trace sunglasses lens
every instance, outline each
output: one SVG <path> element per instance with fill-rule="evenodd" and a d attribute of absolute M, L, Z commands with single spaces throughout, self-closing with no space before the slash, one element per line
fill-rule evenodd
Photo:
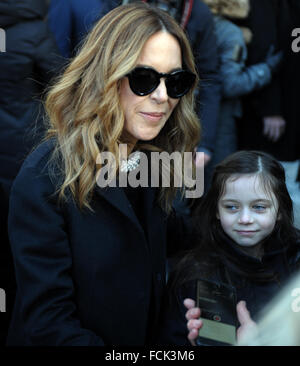
<path fill-rule="evenodd" d="M 129 75 L 129 81 L 130 87 L 134 93 L 140 96 L 142 96 L 150 94 L 159 84 L 159 79 L 156 74 L 154 70 L 151 70 L 143 68 L 135 68 Z"/>
<path fill-rule="evenodd" d="M 168 93 L 168 95 L 172 98 L 179 98 L 186 94 L 189 91 L 193 84 L 195 80 L 195 76 L 193 73 L 186 71 L 178 71 L 180 72 L 176 72 L 168 77 L 166 81 L 166 85 Z"/>
<path fill-rule="evenodd" d="M 160 83 L 160 77 L 166 77 L 165 81 L 168 95 L 172 98 L 179 98 L 186 94 L 189 91 L 193 84 L 196 76 L 192 73 L 188 71 L 182 70 L 176 71 L 170 74 L 160 74 L 157 72 L 155 70 L 143 67 L 136 67 L 131 73 L 127 75 L 129 80 L 129 84 L 131 89 L 135 94 L 139 96 L 143 96 L 147 95 L 151 93 L 157 88 Z"/>

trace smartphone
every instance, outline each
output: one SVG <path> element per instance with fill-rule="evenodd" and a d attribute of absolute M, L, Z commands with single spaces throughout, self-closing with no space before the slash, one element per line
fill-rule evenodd
<path fill-rule="evenodd" d="M 206 280 L 202 280 L 198 279 L 197 284 L 196 304 L 201 310 L 201 320 L 203 321 L 203 325 L 196 340 L 196 345 L 217 346 L 228 346 L 233 345 L 236 341 L 236 333 L 238 321 L 236 311 L 236 289 L 228 285 Z"/>

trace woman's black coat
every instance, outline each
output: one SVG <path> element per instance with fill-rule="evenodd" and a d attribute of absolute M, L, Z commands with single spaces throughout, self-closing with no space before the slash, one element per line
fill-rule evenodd
<path fill-rule="evenodd" d="M 52 148 L 49 142 L 41 145 L 25 162 L 14 183 L 11 194 L 9 222 L 9 233 L 15 265 L 17 285 L 17 297 L 7 345 L 76 345 L 80 346 L 115 345 L 145 345 L 149 313 L 151 313 L 151 331 L 155 330 L 162 294 L 165 284 L 166 230 L 169 225 L 171 246 L 175 249 L 175 238 L 179 239 L 179 220 L 174 227 L 155 201 L 156 188 L 146 188 L 143 200 L 147 235 L 146 236 L 122 188 L 97 188 L 92 201 L 93 212 L 79 210 L 71 200 L 66 204 L 58 205 L 54 194 L 56 182 L 49 178 L 47 164 Z"/>

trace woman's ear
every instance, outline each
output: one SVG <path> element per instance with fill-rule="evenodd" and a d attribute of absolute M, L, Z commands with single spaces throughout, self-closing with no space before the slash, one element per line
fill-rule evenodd
<path fill-rule="evenodd" d="M 216 217 L 219 221 L 220 218 L 219 211 L 217 209 Z"/>
<path fill-rule="evenodd" d="M 282 216 L 280 212 L 278 210 L 277 216 L 277 220 L 276 218 L 277 222 L 279 220 L 281 220 Z"/>

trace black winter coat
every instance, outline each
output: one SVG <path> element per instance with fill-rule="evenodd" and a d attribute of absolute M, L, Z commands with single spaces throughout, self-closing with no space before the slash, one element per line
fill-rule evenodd
<path fill-rule="evenodd" d="M 47 11 L 46 1 L 38 0 L 1 0 L 0 5 L 0 28 L 4 29 L 6 34 L 6 52 L 0 53 L 0 184 L 8 191 L 26 155 L 38 141 L 42 132 L 42 119 L 39 115 L 41 111 L 41 105 L 39 101 L 42 91 L 46 84 L 55 73 L 60 62 L 57 57 L 58 52 L 54 41 L 48 31 L 46 22 L 44 21 Z"/>
<path fill-rule="evenodd" d="M 200 265 L 195 262 L 190 264 L 190 268 L 195 267 L 200 278 L 207 279 L 214 282 L 231 286 L 235 288 L 237 297 L 237 302 L 244 300 L 252 318 L 256 321 L 259 313 L 263 308 L 278 292 L 282 288 L 293 273 L 300 269 L 300 241 L 298 241 L 288 249 L 275 249 L 266 253 L 261 260 L 247 255 L 232 245 L 230 241 L 226 242 L 229 251 L 237 260 L 241 267 L 250 269 L 252 273 L 267 272 L 275 272 L 277 276 L 275 279 L 268 282 L 260 282 L 242 277 L 220 264 L 210 276 L 204 275 Z M 183 304 L 183 300 L 186 298 L 196 299 L 196 280 L 191 280 L 181 286 L 166 292 L 163 309 L 161 316 L 161 332 L 158 341 L 159 344 L 178 345 L 191 345 L 187 338 L 187 322 L 185 317 L 186 309 Z M 235 323 L 238 324 L 237 318 Z"/>
<path fill-rule="evenodd" d="M 59 176 L 50 174 L 47 165 L 52 151 L 51 140 L 39 146 L 25 161 L 13 185 L 11 192 L 9 223 L 9 234 L 15 266 L 17 285 L 17 296 L 8 338 L 8 345 L 17 346 L 89 346 L 112 345 L 145 345 L 155 332 L 166 275 L 166 249 L 167 239 L 170 244 L 169 249 L 176 251 L 176 243 L 182 244 L 187 232 L 181 220 L 173 216 L 168 218 L 156 202 L 157 188 L 143 188 L 140 203 L 143 208 L 143 226 L 138 219 L 123 189 L 118 187 L 96 188 L 91 204 L 94 212 L 88 210 L 80 211 L 72 199 L 61 205 L 57 205 L 57 198 L 54 194 Z"/>

